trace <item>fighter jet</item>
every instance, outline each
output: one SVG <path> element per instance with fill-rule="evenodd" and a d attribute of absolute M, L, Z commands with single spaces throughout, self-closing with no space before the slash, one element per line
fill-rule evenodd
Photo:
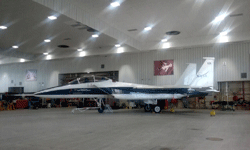
<path fill-rule="evenodd" d="M 205 61 L 197 74 L 196 71 L 196 64 L 189 64 L 185 71 L 175 85 L 161 86 L 156 86 L 140 84 L 129 83 L 121 82 L 113 82 L 112 80 L 105 77 L 101 77 L 90 75 L 79 78 L 71 82 L 67 85 L 55 87 L 47 89 L 34 93 L 35 97 L 48 98 L 92 98 L 96 99 L 99 107 L 100 107 L 98 111 L 102 113 L 104 108 L 103 106 L 102 99 L 105 98 L 112 97 L 116 99 L 125 100 L 140 100 L 144 101 L 145 105 L 145 111 L 150 111 L 152 110 L 157 113 L 161 112 L 162 108 L 158 105 L 157 101 L 161 100 L 170 99 L 180 99 L 188 97 L 196 96 L 206 96 L 208 92 L 214 91 L 213 87 L 214 77 L 214 57 L 204 57 Z"/>

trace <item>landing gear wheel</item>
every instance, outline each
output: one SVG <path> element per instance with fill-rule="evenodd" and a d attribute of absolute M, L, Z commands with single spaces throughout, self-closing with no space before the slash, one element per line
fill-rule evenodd
<path fill-rule="evenodd" d="M 155 106 L 154 109 L 155 114 L 156 113 L 160 113 L 161 111 L 161 107 L 159 106 Z"/>
<path fill-rule="evenodd" d="M 147 103 L 144 107 L 145 112 L 150 112 L 151 110 L 151 106 L 148 104 Z"/>
<path fill-rule="evenodd" d="M 104 110 L 101 108 L 99 108 L 98 111 L 99 113 L 103 113 Z"/>

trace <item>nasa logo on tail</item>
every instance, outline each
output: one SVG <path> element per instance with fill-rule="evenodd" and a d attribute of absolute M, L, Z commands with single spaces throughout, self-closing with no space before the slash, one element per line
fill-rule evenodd
<path fill-rule="evenodd" d="M 209 72 L 209 71 L 204 74 L 202 75 L 197 75 L 197 77 L 207 77 L 207 75 Z"/>

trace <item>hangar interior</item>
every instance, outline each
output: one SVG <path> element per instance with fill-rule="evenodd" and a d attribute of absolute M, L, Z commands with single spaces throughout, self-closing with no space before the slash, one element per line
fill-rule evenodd
<path fill-rule="evenodd" d="M 243 98 L 242 91 L 243 91 L 242 82 L 244 81 L 245 100 L 248 102 L 248 96 L 249 64 L 245 62 L 249 62 L 249 52 L 250 42 L 239 42 L 235 43 L 229 43 L 217 44 L 213 46 L 207 46 L 178 49 L 170 49 L 166 51 L 161 50 L 159 51 L 149 51 L 141 53 L 115 54 L 95 56 L 81 58 L 74 58 L 50 60 L 44 60 L 21 63 L 5 64 L 1 66 L 0 85 L 1 93 L 8 92 L 8 87 L 24 87 L 24 93 L 30 93 L 57 86 L 61 84 L 60 81 L 63 74 L 72 74 L 72 80 L 76 74 L 87 74 L 91 72 L 109 72 L 117 69 L 119 81 L 124 82 L 152 85 L 174 85 L 187 67 L 187 63 L 196 63 L 199 70 L 204 61 L 202 58 L 208 56 L 215 56 L 214 77 L 214 87 L 220 91 L 220 93 L 210 93 L 210 95 L 206 96 L 206 107 L 211 109 L 210 101 L 223 101 L 227 100 L 225 97 L 227 93 L 225 84 L 228 82 L 228 92 L 229 96 L 228 101 L 233 101 L 233 97 L 232 95 L 236 93 L 239 98 Z M 174 75 L 164 76 L 154 76 L 154 60 L 163 60 L 166 59 L 174 59 Z M 33 69 L 37 70 L 37 81 L 29 81 L 25 80 L 26 70 Z M 190 107 L 195 108 L 199 107 L 193 107 L 195 99 L 190 97 Z M 183 108 L 180 100 L 178 108 Z M 242 73 L 246 73 L 246 77 L 242 77 Z M 102 65 L 106 66 L 102 69 Z"/>
<path fill-rule="evenodd" d="M 212 108 L 211 101 L 231 101 L 244 100 L 244 108 L 249 109 L 248 101 L 249 59 L 250 34 L 244 31 L 249 30 L 249 14 L 248 10 L 249 2 L 243 0 L 239 2 L 232 1 L 228 2 L 209 2 L 199 1 L 191 2 L 185 1 L 181 4 L 165 2 L 160 0 L 154 3 L 145 1 L 141 7 L 139 1 L 125 1 L 123 7 L 108 5 L 108 1 L 96 2 L 85 1 L 37 0 L 1 1 L 1 11 L 5 14 L 1 18 L 1 38 L 0 93 L 11 93 L 9 89 L 13 90 L 19 87 L 23 89 L 22 93 L 32 93 L 52 87 L 63 85 L 67 82 L 86 74 L 97 74 L 108 77 L 112 76 L 108 72 L 116 71 L 116 77 L 112 80 L 140 84 L 163 86 L 175 84 L 186 69 L 188 63 L 196 63 L 198 72 L 204 62 L 203 57 L 214 57 L 214 83 L 213 88 L 221 92 L 213 92 L 209 93 L 201 108 Z M 173 61 L 172 73 L 168 75 L 158 75 L 154 73 L 156 66 L 154 66 L 156 61 L 169 61 Z M 200 108 L 196 98 L 189 98 L 190 108 Z M 169 9 L 170 14 L 176 14 L 178 19 L 169 14 L 160 15 L 165 9 L 164 5 L 170 8 L 175 6 L 177 10 Z M 35 75 L 35 79 L 28 79 L 31 73 Z M 182 108 L 185 104 L 180 104 L 176 107 Z M 202 15 L 196 15 L 198 11 L 202 11 Z M 155 10 L 149 13 L 146 8 Z M 131 8 L 130 6 L 138 7 L 138 10 Z M 188 12 L 188 17 L 181 13 Z M 168 19 L 176 20 L 168 23 Z M 147 20 L 146 15 L 152 16 Z M 207 9 L 212 7 L 214 11 Z M 137 20 L 143 23 L 135 22 Z M 100 74 L 105 72 L 109 74 Z M 189 11 L 191 7 L 193 11 Z"/>
<path fill-rule="evenodd" d="M 8 139 L 14 139 L 14 149 L 121 149 L 146 149 L 150 150 L 181 149 L 249 149 L 249 145 L 250 75 L 250 10 L 250 0 L 244 0 L 152 0 L 28 0 L 0 0 L 0 116 L 4 118 L 0 124 L 5 130 L 0 132 L 0 147 L 4 149 L 12 149 L 13 144 Z M 213 75 L 213 86 L 211 91 L 200 91 L 208 95 L 187 96 L 192 89 L 184 85 L 180 90 L 186 89 L 188 93 L 180 98 L 174 98 L 180 93 L 173 93 L 171 98 L 160 98 L 163 107 L 158 112 L 154 110 L 160 101 L 150 109 L 150 113 L 142 113 L 142 106 L 146 110 L 147 103 L 139 99 L 124 99 L 120 100 L 113 95 L 118 94 L 125 94 L 114 88 L 110 91 L 106 91 L 94 85 L 100 92 L 112 97 L 97 101 L 95 97 L 91 97 L 53 98 L 36 97 L 34 94 L 54 88 L 62 87 L 72 81 L 85 76 L 93 76 L 108 77 L 114 83 L 120 82 L 137 85 L 137 91 L 131 94 L 141 94 L 139 86 L 146 86 L 144 91 L 148 92 L 150 87 L 155 87 L 154 92 L 159 92 L 156 87 L 163 89 L 167 87 L 174 87 L 190 64 L 196 64 L 195 78 L 201 77 L 199 71 L 207 60 L 203 58 L 214 58 Z M 98 111 L 103 108 L 103 103 L 108 104 L 106 109 L 113 113 L 112 116 L 105 113 L 100 117 L 90 109 L 98 107 Z M 77 112 L 70 119 L 70 113 L 75 108 L 91 108 L 83 114 Z M 223 141 L 212 145 L 211 141 Z M 88 91 L 85 89 L 81 89 L 78 93 Z M 217 118 L 209 116 L 215 116 L 214 110 L 216 110 Z M 105 138 L 106 137 L 117 142 L 112 142 Z M 235 140 L 234 136 L 243 138 Z M 199 90 L 204 87 L 194 87 Z M 36 111 L 32 109 L 44 108 Z M 64 137 L 58 141 L 54 139 Z M 111 109 L 120 109 L 115 112 Z M 73 139 L 67 137 L 68 133 Z M 33 134 L 40 135 L 36 138 Z M 161 66 L 165 63 L 165 69 Z M 81 125 L 87 127 L 82 129 Z M 43 119 L 38 119 L 38 115 Z M 19 126 L 22 130 L 18 131 Z"/>

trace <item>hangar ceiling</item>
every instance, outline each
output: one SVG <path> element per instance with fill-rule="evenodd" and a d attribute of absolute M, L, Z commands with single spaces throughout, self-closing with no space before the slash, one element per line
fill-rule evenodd
<path fill-rule="evenodd" d="M 124 52 L 136 52 L 148 50 L 163 49 L 167 49 L 161 46 L 167 43 L 169 48 L 178 48 L 213 44 L 221 42 L 221 37 L 220 32 L 228 31 L 227 40 L 222 42 L 231 42 L 250 41 L 250 10 L 250 0 L 244 0 L 170 0 L 119 0 L 121 6 L 114 8 L 109 7 L 112 0 L 11 0 L 0 0 L 0 26 L 7 26 L 5 30 L 0 30 L 0 61 L 3 65 L 5 63 L 18 62 L 20 58 L 27 60 L 40 60 L 48 58 L 42 53 L 48 53 L 52 56 L 51 59 L 74 57 L 79 57 L 81 52 L 76 49 L 82 48 L 85 56 L 98 55 L 103 55 L 117 53 L 117 49 L 114 45 L 120 43 L 124 48 Z M 88 32 L 86 28 L 91 28 L 98 31 L 99 38 L 92 38 L 93 32 Z M 213 22 L 215 18 L 220 15 L 226 15 L 224 20 L 217 23 Z M 165 35 L 169 31 L 180 31 L 180 35 Z M 47 17 L 53 15 L 57 16 L 57 20 L 49 20 Z M 59 48 L 58 45 L 68 45 L 70 48 Z M 143 29 L 148 26 L 153 27 L 149 32 Z M 19 45 L 18 49 L 11 48 L 14 45 Z M 49 43 L 44 42 L 44 39 L 51 39 Z M 161 42 L 162 39 L 168 39 L 166 43 Z"/>

